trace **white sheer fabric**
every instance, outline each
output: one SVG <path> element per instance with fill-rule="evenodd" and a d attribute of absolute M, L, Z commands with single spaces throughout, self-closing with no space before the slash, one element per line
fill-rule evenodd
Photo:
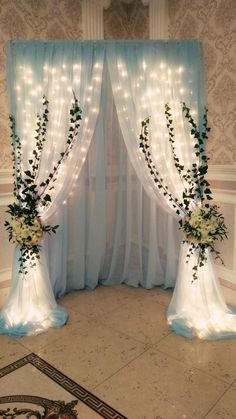
<path fill-rule="evenodd" d="M 148 197 L 135 173 L 128 156 L 119 124 L 108 77 L 104 77 L 102 91 L 102 100 L 96 129 L 86 161 L 76 186 L 68 201 L 68 205 L 64 207 L 58 212 L 56 222 L 60 222 L 63 228 L 58 231 L 56 244 L 53 238 L 48 238 L 52 243 L 48 247 L 50 276 L 52 280 L 55 294 L 59 296 L 74 289 L 95 288 L 99 282 L 106 285 L 124 283 L 136 287 L 140 285 L 146 288 L 162 285 L 166 287 L 174 286 L 177 268 L 180 239 L 180 234 L 177 227 L 177 221 L 160 208 Z"/>
<path fill-rule="evenodd" d="M 163 41 L 139 41 L 134 43 L 130 41 L 109 44 L 107 51 L 109 69 L 114 97 L 121 128 L 130 159 L 134 166 L 141 183 L 152 198 L 173 214 L 176 214 L 168 201 L 158 189 L 151 176 L 143 157 L 143 153 L 138 147 L 138 138 L 141 128 L 141 121 L 151 115 L 150 136 L 150 143 L 153 159 L 164 181 L 174 196 L 181 200 L 185 184 L 180 179 L 173 162 L 172 153 L 168 138 L 165 116 L 165 104 L 169 103 L 172 108 L 177 153 L 187 170 L 190 167 L 195 157 L 192 140 L 181 110 L 181 101 L 185 101 L 192 108 L 192 113 L 196 120 L 200 119 L 204 104 L 203 89 L 203 66 L 202 48 L 200 42 L 194 41 L 173 41 L 169 42 Z"/>
<path fill-rule="evenodd" d="M 198 280 L 192 281 L 192 269 L 197 260 L 197 254 L 193 254 L 188 264 L 186 262 L 186 257 L 190 246 L 186 243 L 181 245 L 180 259 L 176 284 L 172 300 L 168 308 L 167 318 L 169 323 L 175 332 L 186 337 L 191 338 L 197 337 L 210 340 L 214 339 L 231 338 L 236 336 L 236 316 L 235 311 L 229 309 L 226 305 L 222 297 L 219 281 L 215 273 L 213 263 L 210 252 L 207 250 L 207 262 L 204 266 L 199 268 L 198 275 Z"/>
<path fill-rule="evenodd" d="M 56 164 L 66 143 L 69 118 L 69 111 L 74 92 L 80 101 L 80 105 L 83 110 L 83 118 L 80 131 L 80 138 L 68 160 L 59 170 L 58 179 L 54 184 L 54 188 L 50 193 L 52 200 L 51 206 L 39 208 L 43 224 L 47 222 L 48 217 L 53 215 L 61 203 L 65 203 L 67 195 L 78 177 L 86 156 L 93 134 L 99 110 L 104 54 L 104 47 L 102 43 L 98 49 L 94 43 L 66 42 L 13 41 L 9 43 L 8 57 L 10 104 L 10 112 L 15 116 L 17 133 L 22 143 L 22 173 L 28 169 L 28 161 L 32 156 L 35 141 L 36 117 L 42 107 L 42 98 L 44 94 L 49 101 L 49 125 L 47 131 L 47 141 L 44 148 L 41 160 L 40 169 L 37 179 L 37 185 L 40 192 L 40 184 Z M 19 273 L 19 252 L 15 252 L 14 259 L 14 280 L 9 298 L 0 315 L 0 330 L 4 333 L 19 335 L 27 333 L 37 333 L 44 328 L 61 326 L 67 321 L 67 312 L 61 307 L 57 306 L 53 294 L 50 289 L 51 285 L 48 279 L 48 268 L 44 261 L 44 247 L 42 246 L 39 263 L 36 270 L 29 267 L 27 277 Z M 14 312 L 20 313 L 17 307 L 23 307 L 21 316 L 14 316 Z M 26 306 L 34 314 L 31 319 L 28 315 Z M 48 288 L 48 293 L 44 292 L 46 283 Z M 51 306 L 51 315 L 48 314 Z"/>
<path fill-rule="evenodd" d="M 31 156 L 34 145 L 34 131 L 36 127 L 36 117 L 42 107 L 42 98 L 44 94 L 49 101 L 49 124 L 47 132 L 47 141 L 45 145 L 38 178 L 38 185 L 46 177 L 57 161 L 64 147 L 67 135 L 69 116 L 69 111 L 74 92 L 78 99 L 83 112 L 78 141 L 69 158 L 60 170 L 58 176 L 59 180 L 54 185 L 54 189 L 50 193 L 52 197 L 52 203 L 46 209 L 42 209 L 41 214 L 44 223 L 47 219 L 67 197 L 71 186 L 78 176 L 84 162 L 94 131 L 99 110 L 105 45 L 101 44 L 97 47 L 95 43 L 89 42 L 26 41 L 12 41 L 9 43 L 8 62 L 9 74 L 8 78 L 10 102 L 10 112 L 15 116 L 17 132 L 22 141 L 23 171 L 28 169 L 28 160 Z"/>
<path fill-rule="evenodd" d="M 50 278 L 54 292 L 58 297 L 71 289 L 94 288 L 99 281 L 106 284 L 125 282 L 130 285 L 150 288 L 156 285 L 173 286 L 176 272 L 179 238 L 175 213 L 169 202 L 157 189 L 139 149 L 138 138 L 141 120 L 151 115 L 151 150 L 158 170 L 174 196 L 181 200 L 184 184 L 178 177 L 171 156 L 164 114 L 164 106 L 167 101 L 172 107 L 177 153 L 187 168 L 191 166 L 193 159 L 193 144 L 188 127 L 183 119 L 180 102 L 184 100 L 192 110 L 193 115 L 201 130 L 204 99 L 203 94 L 203 65 L 201 44 L 197 41 L 102 41 L 98 42 L 62 41 L 17 41 L 10 43 L 9 62 L 9 79 L 11 111 L 16 118 L 18 135 L 23 139 L 23 169 L 27 170 L 27 161 L 33 147 L 33 129 L 43 93 L 49 99 L 51 110 L 48 134 L 48 145 L 45 149 L 38 182 L 43 179 L 56 160 L 65 143 L 67 128 L 67 117 L 73 89 L 79 99 L 83 114 L 79 140 L 71 158 L 61 171 L 52 198 L 52 205 L 45 211 L 41 211 L 42 220 L 52 224 L 61 224 L 57 236 L 45 239 Z M 194 262 L 196 255 L 192 256 L 186 268 L 185 251 L 181 252 L 178 282 L 167 318 L 174 330 L 187 336 L 202 336 L 202 331 L 191 321 L 199 312 L 206 313 L 204 326 L 209 333 L 204 334 L 204 338 L 220 338 L 230 334 L 228 328 L 219 331 L 219 322 L 214 329 L 213 324 L 207 317 L 210 304 L 223 310 L 226 321 L 232 316 L 222 304 L 220 289 L 211 293 L 212 300 L 204 298 L 209 289 L 216 290 L 217 284 L 210 257 L 205 267 L 204 279 L 199 282 L 200 286 L 193 285 L 187 271 Z M 9 301 L 1 313 L 0 322 L 0 331 L 10 334 L 8 315 L 18 295 L 22 300 L 20 306 L 27 305 L 26 292 L 20 293 L 20 289 L 28 286 L 26 281 L 17 285 L 23 279 L 16 275 Z M 37 293 L 33 292 L 45 284 L 42 277 L 49 277 L 45 264 L 43 275 L 29 274 L 32 284 L 30 298 L 37 302 Z M 35 317 L 31 323 L 25 316 L 12 332 L 20 334 L 22 324 L 28 330 L 37 330 Z M 54 311 L 54 297 L 50 291 L 46 297 L 52 299 L 52 304 L 45 304 Z M 182 297 L 189 295 L 192 306 L 186 305 Z M 117 116 L 114 107 L 108 74 L 109 73 Z M 231 321 L 231 336 L 235 333 L 234 322 Z M 65 322 L 66 316 L 64 312 L 61 323 Z M 56 317 L 51 324 L 58 324 Z M 104 62 L 104 58 L 108 66 L 108 73 Z M 46 309 L 45 320 L 49 317 Z M 40 314 L 38 321 L 43 322 Z"/>
<path fill-rule="evenodd" d="M 170 42 L 154 41 L 146 44 L 141 40 L 135 44 L 128 42 L 113 43 L 108 46 L 108 63 L 115 102 L 119 121 L 130 159 L 146 191 L 155 202 L 171 213 L 176 212 L 167 196 L 158 190 L 145 161 L 142 151 L 138 149 L 137 138 L 140 131 L 140 121 L 151 115 L 150 136 L 150 148 L 153 160 L 162 179 L 174 198 L 181 202 L 184 189 L 187 185 L 178 174 L 173 162 L 171 147 L 168 140 L 167 126 L 164 113 L 164 107 L 167 102 L 171 108 L 175 138 L 175 144 L 177 155 L 186 170 L 191 168 L 193 162 L 198 163 L 194 151 L 195 143 L 191 137 L 191 129 L 184 119 L 180 103 L 186 101 L 201 133 L 202 128 L 204 104 L 203 67 L 203 59 L 201 43 L 194 41 L 176 41 Z M 196 336 L 208 339 L 217 339 L 236 335 L 235 316 L 222 302 L 220 287 L 213 269 L 212 261 L 210 256 L 200 274 L 199 285 L 193 284 L 191 280 L 193 273 L 189 267 L 193 267 L 198 257 L 197 252 L 191 255 L 188 264 L 186 264 L 186 252 L 183 244 L 179 262 L 178 285 L 175 289 L 173 298 L 167 314 L 167 318 L 173 330 L 185 336 L 191 337 Z M 216 312 L 221 313 L 222 321 L 213 323 L 212 319 L 214 315 L 214 307 Z M 197 319 L 199 312 L 203 313 L 200 322 L 204 327 L 198 327 Z M 181 217 L 185 216 L 184 211 L 179 208 Z"/>

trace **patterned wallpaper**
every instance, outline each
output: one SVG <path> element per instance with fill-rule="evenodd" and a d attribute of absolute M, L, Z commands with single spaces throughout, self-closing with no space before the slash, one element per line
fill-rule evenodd
<path fill-rule="evenodd" d="M 208 145 L 208 154 L 211 160 L 210 164 L 236 164 L 236 52 L 236 0 L 169 0 L 170 26 L 170 38 L 198 38 L 203 41 L 205 60 L 206 74 L 207 104 L 209 111 L 209 124 L 211 128 Z"/>
<path fill-rule="evenodd" d="M 170 38 L 200 38 L 203 42 L 205 53 L 209 122 L 212 129 L 208 144 L 208 153 L 211 159 L 211 164 L 236 164 L 236 82 L 235 78 L 236 64 L 236 13 L 235 0 L 169 0 L 170 24 Z M 6 70 L 5 65 L 6 43 L 7 39 L 78 39 L 82 38 L 81 0 L 0 0 L 0 26 L 1 30 L 0 51 L 0 169 L 9 169 L 11 165 L 10 137 L 8 126 L 8 113 L 6 87 Z M 124 3 L 120 0 L 112 0 L 109 9 L 104 11 L 104 25 L 105 39 L 148 39 L 148 7 L 143 6 L 141 0 L 134 0 L 128 4 Z"/>
<path fill-rule="evenodd" d="M 111 4 L 109 8 L 104 11 L 104 39 L 148 39 L 149 35 L 148 14 L 148 7 L 146 7 L 142 4 L 141 0 L 134 0 L 130 3 L 124 3 L 120 0 L 111 0 Z"/>
<path fill-rule="evenodd" d="M 8 112 L 7 97 L 6 74 L 6 41 L 10 39 L 78 39 L 82 38 L 82 29 L 81 4 L 80 0 L 0 0 L 0 27 L 1 31 L 0 46 L 0 169 L 11 169 L 11 163 L 10 134 L 8 126 Z"/>

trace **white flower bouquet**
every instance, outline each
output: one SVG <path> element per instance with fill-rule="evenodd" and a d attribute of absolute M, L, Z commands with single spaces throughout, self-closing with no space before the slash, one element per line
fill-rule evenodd
<path fill-rule="evenodd" d="M 181 227 L 185 235 L 185 240 L 191 243 L 203 244 L 208 246 L 212 246 L 215 240 L 221 239 L 225 236 L 226 232 L 226 228 L 222 214 L 220 214 L 216 205 L 212 206 L 206 207 L 197 207 L 187 216 L 182 221 Z"/>
<path fill-rule="evenodd" d="M 173 196 L 155 164 L 153 159 L 149 142 L 149 129 L 150 116 L 141 122 L 141 132 L 139 136 L 139 146 L 143 153 L 147 166 L 156 186 L 162 193 L 172 206 L 176 213 L 180 217 L 179 222 L 180 228 L 183 232 L 185 237 L 184 241 L 190 244 L 189 250 L 186 261 L 188 263 L 191 254 L 196 252 L 198 256 L 196 265 L 193 266 L 193 280 L 197 279 L 197 271 L 199 267 L 203 266 L 207 259 L 207 249 L 214 253 L 216 258 L 223 262 L 219 252 L 214 247 L 215 240 L 227 238 L 227 230 L 223 216 L 219 211 L 218 207 L 209 203 L 213 198 L 209 183 L 206 179 L 209 158 L 206 155 L 206 143 L 210 129 L 207 120 L 207 108 L 202 116 L 202 125 L 200 130 L 191 115 L 190 107 L 189 109 L 183 101 L 182 106 L 182 112 L 190 127 L 190 137 L 193 142 L 193 146 L 195 157 L 190 168 L 186 169 L 181 162 L 176 150 L 175 143 L 175 137 L 172 114 L 169 104 L 165 104 L 165 116 L 169 142 L 175 167 L 184 186 L 182 194 L 182 201 Z"/>
<path fill-rule="evenodd" d="M 30 219 L 27 217 L 22 216 L 18 217 L 12 217 L 9 223 L 9 232 L 12 238 L 12 242 L 21 246 L 25 246 L 28 248 L 39 245 L 42 239 L 43 233 L 43 227 L 39 218 Z"/>
<path fill-rule="evenodd" d="M 13 152 L 14 190 L 15 202 L 9 205 L 7 212 L 10 216 L 10 220 L 5 221 L 5 226 L 9 234 L 9 240 L 20 246 L 21 254 L 19 260 L 20 264 L 20 268 L 19 272 L 25 275 L 28 273 L 28 268 L 36 267 L 36 259 L 40 259 L 40 250 L 42 237 L 44 232 L 49 234 L 54 233 L 59 226 L 44 225 L 40 220 L 41 209 L 49 205 L 51 201 L 51 195 L 47 192 L 54 188 L 54 183 L 57 179 L 60 166 L 67 158 L 77 140 L 81 117 L 81 110 L 78 104 L 78 100 L 75 95 L 69 112 L 70 118 L 65 148 L 59 157 L 57 162 L 43 181 L 39 182 L 37 181 L 40 169 L 40 163 L 44 146 L 47 139 L 47 127 L 49 119 L 48 100 L 43 96 L 43 110 L 42 114 L 37 115 L 37 126 L 35 130 L 35 147 L 29 160 L 27 166 L 28 170 L 23 170 L 22 157 L 22 144 L 20 139 L 16 133 L 15 118 L 10 115 L 10 123 Z"/>

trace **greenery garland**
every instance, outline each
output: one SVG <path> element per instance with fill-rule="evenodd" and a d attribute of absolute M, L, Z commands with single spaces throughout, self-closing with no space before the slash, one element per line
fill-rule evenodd
<path fill-rule="evenodd" d="M 194 150 L 198 163 L 193 162 L 190 169 L 186 170 L 184 166 L 177 155 L 175 146 L 173 120 L 169 104 L 165 104 L 165 115 L 169 141 L 171 148 L 174 163 L 181 180 L 185 185 L 182 196 L 181 202 L 173 196 L 160 174 L 153 160 L 149 143 L 149 130 L 150 116 L 141 122 L 141 132 L 139 136 L 139 146 L 144 154 L 145 160 L 150 173 L 154 181 L 158 188 L 168 200 L 177 213 L 181 217 L 179 221 L 180 229 L 184 232 L 185 238 L 182 242 L 189 242 L 190 246 L 186 262 L 188 262 L 191 255 L 197 250 L 198 257 L 197 263 L 193 268 L 193 280 L 197 280 L 197 272 L 199 267 L 203 266 L 207 259 L 206 250 L 208 249 L 215 254 L 215 258 L 217 258 L 223 263 L 220 253 L 214 248 L 214 241 L 220 239 L 227 238 L 227 229 L 224 222 L 224 218 L 217 205 L 210 205 L 209 201 L 213 200 L 211 190 L 208 182 L 205 177 L 208 170 L 208 158 L 205 151 L 206 149 L 205 145 L 208 138 L 209 129 L 207 119 L 207 109 L 205 108 L 203 119 L 203 129 L 199 131 L 195 122 L 191 115 L 190 109 L 182 101 L 182 112 L 188 123 L 190 128 L 191 135 L 194 141 Z"/>
<path fill-rule="evenodd" d="M 47 127 L 49 120 L 48 100 L 43 95 L 43 108 L 42 113 L 37 115 L 37 119 L 35 133 L 35 147 L 32 152 L 32 156 L 28 161 L 28 170 L 23 171 L 22 166 L 22 143 L 19 137 L 16 133 L 16 124 L 15 119 L 11 114 L 9 118 L 11 131 L 14 184 L 14 196 L 17 201 L 9 205 L 6 212 L 10 214 L 10 220 L 5 222 L 5 226 L 9 234 L 9 240 L 20 246 L 21 254 L 19 259 L 20 267 L 19 272 L 25 275 L 28 273 L 28 267 L 36 267 L 36 260 L 40 258 L 40 244 L 44 233 L 55 233 L 59 225 L 52 226 L 43 224 L 40 218 L 39 208 L 48 206 L 51 201 L 50 191 L 55 188 L 54 183 L 57 178 L 60 167 L 68 156 L 77 140 L 81 117 L 82 112 L 78 104 L 78 100 L 73 92 L 74 98 L 70 110 L 70 119 L 65 149 L 61 152 L 57 162 L 44 180 L 37 184 L 44 145 L 47 139 Z"/>

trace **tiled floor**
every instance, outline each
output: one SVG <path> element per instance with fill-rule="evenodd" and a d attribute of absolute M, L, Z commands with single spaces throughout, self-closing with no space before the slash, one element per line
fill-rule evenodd
<path fill-rule="evenodd" d="M 17 339 L 12 339 L 6 336 L 0 336 L 0 368 L 31 352 L 35 353 L 112 406 L 130 419 L 236 419 L 236 340 L 214 341 L 187 340 L 170 332 L 165 319 L 165 311 L 171 297 L 170 292 L 157 288 L 152 290 L 136 289 L 123 286 L 99 287 L 93 291 L 81 291 L 68 294 L 59 303 L 69 310 L 70 320 L 66 326 L 58 330 L 50 330 L 45 334 Z M 0 290 L 0 304 L 5 298 L 4 290 Z M 79 419 L 92 419 L 85 414 Z"/>

